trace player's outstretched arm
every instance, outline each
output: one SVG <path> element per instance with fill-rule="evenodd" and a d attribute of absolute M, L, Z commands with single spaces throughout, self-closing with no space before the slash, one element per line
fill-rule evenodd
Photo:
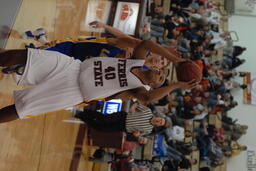
<path fill-rule="evenodd" d="M 95 28 L 103 28 L 108 32 L 118 38 L 119 37 L 129 37 L 133 38 L 132 37 L 115 28 L 111 26 L 110 26 L 98 21 L 94 21 L 90 23 L 89 24 L 89 25 Z"/>
<path fill-rule="evenodd" d="M 172 91 L 178 88 L 185 89 L 191 89 L 195 88 L 198 84 L 199 83 L 194 80 L 187 82 L 178 82 L 170 84 L 167 86 L 158 88 L 151 91 L 146 91 L 145 88 L 142 92 L 142 89 L 136 93 L 133 94 L 134 98 L 138 99 L 139 102 L 145 105 L 147 105 L 155 101 L 159 100 L 168 94 Z"/>
<path fill-rule="evenodd" d="M 160 45 L 153 42 L 149 40 L 144 40 L 140 42 L 135 49 L 133 56 L 136 58 L 145 58 L 145 57 L 149 50 L 151 52 L 167 58 L 169 61 L 177 63 L 186 61 L 186 59 L 181 58 L 179 54 L 177 53 L 171 53 L 166 49 Z"/>
<path fill-rule="evenodd" d="M 140 44 L 141 40 L 140 39 L 132 38 L 134 37 L 129 37 L 125 36 L 125 37 L 112 38 L 108 38 L 108 43 L 114 46 L 121 48 L 125 48 L 129 47 L 130 48 L 134 48 Z"/>
<path fill-rule="evenodd" d="M 119 98 L 125 101 L 127 100 L 136 99 L 142 104 L 145 105 L 147 105 L 156 101 L 162 98 L 168 94 L 172 91 L 178 88 L 185 89 L 192 89 L 194 88 L 199 84 L 193 80 L 192 81 L 186 82 L 179 82 L 170 84 L 167 86 L 155 89 L 151 91 L 148 91 L 143 87 L 138 88 L 130 90 L 125 91 L 114 96 L 116 97 L 113 98 Z"/>

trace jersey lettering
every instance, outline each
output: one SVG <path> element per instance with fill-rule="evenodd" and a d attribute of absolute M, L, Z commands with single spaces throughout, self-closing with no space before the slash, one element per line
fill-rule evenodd
<path fill-rule="evenodd" d="M 94 76 L 95 84 L 96 88 L 98 86 L 103 86 L 103 82 L 102 69 L 102 62 L 100 61 L 95 61 L 94 64 Z"/>
<path fill-rule="evenodd" d="M 121 58 L 118 62 L 118 75 L 119 79 L 120 87 L 124 87 L 129 85 L 128 84 L 126 76 L 126 60 L 121 60 Z"/>
<path fill-rule="evenodd" d="M 116 79 L 116 75 L 118 75 L 118 79 L 120 87 L 123 87 L 128 86 L 128 82 L 126 76 L 127 78 L 126 71 L 126 60 L 120 59 L 118 61 L 117 67 L 117 71 L 115 67 L 111 66 L 106 67 L 103 73 L 102 62 L 103 61 L 94 61 L 94 74 L 95 86 L 101 86 L 101 88 L 104 84 L 104 82 L 103 78 L 106 80 L 111 80 Z"/>
<path fill-rule="evenodd" d="M 116 78 L 116 74 L 115 71 L 116 71 L 114 67 L 110 67 L 110 66 L 106 68 L 105 71 L 105 78 L 106 80 L 115 79 Z"/>

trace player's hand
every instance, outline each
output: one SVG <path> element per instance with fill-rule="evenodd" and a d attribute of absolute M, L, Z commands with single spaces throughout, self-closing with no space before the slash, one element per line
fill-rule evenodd
<path fill-rule="evenodd" d="M 129 112 L 134 113 L 136 110 L 138 106 L 138 103 L 135 103 L 131 105 L 129 111 Z"/>
<path fill-rule="evenodd" d="M 140 136 L 140 132 L 138 131 L 134 131 L 133 134 L 133 136 L 138 137 Z"/>
<path fill-rule="evenodd" d="M 177 60 L 173 62 L 175 67 L 177 67 L 180 63 L 185 62 L 194 62 L 192 60 L 185 58 L 178 58 Z"/>
<path fill-rule="evenodd" d="M 183 62 L 184 62 L 188 59 L 182 58 L 182 53 L 178 51 L 176 47 L 167 47 L 166 45 L 165 49 L 169 50 L 167 51 L 178 58 L 174 61 L 171 61 L 175 64 L 173 65 L 178 65 L 178 63 Z"/>
<path fill-rule="evenodd" d="M 104 28 L 105 24 L 102 23 L 102 22 L 96 21 L 94 21 L 88 24 L 94 28 Z"/>
<path fill-rule="evenodd" d="M 169 46 L 165 47 L 169 52 L 178 57 L 181 57 L 182 55 L 182 53 L 178 51 L 176 47 L 167 47 Z"/>
<path fill-rule="evenodd" d="M 178 88 L 187 89 L 189 90 L 194 88 L 200 83 L 195 81 L 197 80 L 192 80 L 188 82 L 177 82 L 176 84 Z"/>

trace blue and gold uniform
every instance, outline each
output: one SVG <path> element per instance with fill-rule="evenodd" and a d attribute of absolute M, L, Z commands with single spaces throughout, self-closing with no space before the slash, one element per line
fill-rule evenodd
<path fill-rule="evenodd" d="M 78 39 L 74 39 L 66 38 L 68 39 L 57 40 L 50 42 L 47 45 L 39 47 L 36 48 L 43 49 L 44 49 L 52 51 L 56 51 L 69 56 L 73 57 L 82 61 L 89 57 L 113 57 L 126 58 L 130 58 L 131 54 L 127 53 L 126 51 L 111 45 L 107 43 L 107 38 L 99 37 L 89 37 L 87 38 Z M 143 66 L 143 69 L 148 70 L 146 69 L 150 69 L 146 66 Z M 149 51 L 147 55 L 151 54 L 150 53 Z"/>
<path fill-rule="evenodd" d="M 83 61 L 88 57 L 121 57 L 125 52 L 121 49 L 111 45 L 107 43 L 107 38 L 103 38 L 89 37 L 89 38 L 73 40 L 75 39 L 56 40 L 49 43 L 45 46 L 39 47 L 40 49 L 44 49 L 54 51 L 56 51 Z"/>

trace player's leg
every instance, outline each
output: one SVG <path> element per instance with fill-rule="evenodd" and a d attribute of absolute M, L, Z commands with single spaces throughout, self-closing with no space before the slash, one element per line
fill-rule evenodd
<path fill-rule="evenodd" d="M 0 123 L 8 122 L 11 121 L 15 120 L 19 118 L 16 110 L 15 105 L 11 105 L 6 107 L 5 107 L 1 109 L 0 110 Z"/>
<path fill-rule="evenodd" d="M 19 64 L 26 64 L 27 58 L 27 50 L 23 49 L 24 50 L 4 50 L 0 52 L 0 66 L 3 67 L 7 67 Z"/>

